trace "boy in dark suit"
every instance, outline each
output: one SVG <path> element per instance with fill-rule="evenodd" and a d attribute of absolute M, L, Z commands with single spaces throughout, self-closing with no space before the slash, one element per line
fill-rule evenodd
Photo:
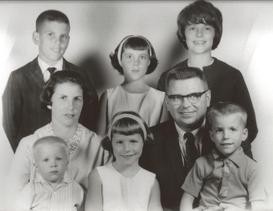
<path fill-rule="evenodd" d="M 36 29 L 33 35 L 33 41 L 38 47 L 38 56 L 32 61 L 16 70 L 11 73 L 3 95 L 3 126 L 12 148 L 15 151 L 21 138 L 33 133 L 38 128 L 50 122 L 50 112 L 47 108 L 43 108 L 40 102 L 40 94 L 43 87 L 53 72 L 65 69 L 68 70 L 78 71 L 83 77 L 85 80 L 85 74 L 83 70 L 65 60 L 63 56 L 68 46 L 70 38 L 69 34 L 70 30 L 70 23 L 68 17 L 62 12 L 55 10 L 48 10 L 41 13 L 36 20 Z M 98 99 L 96 91 L 89 80 L 85 82 L 88 90 L 88 95 L 82 110 L 80 121 L 83 125 L 92 130 L 95 128 L 98 106 Z"/>

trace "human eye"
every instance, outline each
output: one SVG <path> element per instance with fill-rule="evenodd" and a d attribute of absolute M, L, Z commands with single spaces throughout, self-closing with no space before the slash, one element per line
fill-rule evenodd
<path fill-rule="evenodd" d="M 124 59 L 131 60 L 132 58 L 132 54 L 125 53 L 124 55 Z"/>
<path fill-rule="evenodd" d="M 201 95 L 198 93 L 193 93 L 189 95 L 188 94 L 187 98 L 192 101 L 195 101 L 199 99 Z"/>
<path fill-rule="evenodd" d="M 223 132 L 223 129 L 221 128 L 216 128 L 215 127 L 214 132 L 219 133 Z"/>
<path fill-rule="evenodd" d="M 65 42 L 69 39 L 69 35 L 63 34 L 65 35 L 61 35 L 61 41 Z"/>
<path fill-rule="evenodd" d="M 124 142 L 121 140 L 115 140 L 114 143 L 118 145 L 120 145 Z"/>
<path fill-rule="evenodd" d="M 64 158 L 60 157 L 56 157 L 57 162 L 58 161 L 60 161 Z"/>
<path fill-rule="evenodd" d="M 138 140 L 133 139 L 129 141 L 131 142 L 129 143 L 135 144 L 139 142 Z"/>
<path fill-rule="evenodd" d="M 180 102 L 181 96 L 179 95 L 168 95 L 169 100 L 175 103 Z"/>
<path fill-rule="evenodd" d="M 48 158 L 44 158 L 43 161 L 44 162 L 48 162 L 50 160 Z"/>
<path fill-rule="evenodd" d="M 194 25 L 190 25 L 186 28 L 190 31 L 194 31 L 196 28 L 196 26 Z"/>
<path fill-rule="evenodd" d="M 46 36 L 47 34 L 47 36 L 50 40 L 54 40 L 55 38 L 55 34 L 52 32 L 47 32 Z"/>
<path fill-rule="evenodd" d="M 77 96 L 79 97 L 75 97 L 75 101 L 80 102 L 84 101 L 83 100 L 83 97 L 81 96 Z"/>
<path fill-rule="evenodd" d="M 233 127 L 232 127 L 229 129 L 233 132 L 237 131 L 237 128 Z"/>
<path fill-rule="evenodd" d="M 60 98 L 62 100 L 66 100 L 67 98 L 67 96 L 65 95 L 61 95 Z"/>
<path fill-rule="evenodd" d="M 148 55 L 144 54 L 146 55 L 141 55 L 140 58 L 142 60 L 146 60 L 144 61 L 148 60 Z"/>

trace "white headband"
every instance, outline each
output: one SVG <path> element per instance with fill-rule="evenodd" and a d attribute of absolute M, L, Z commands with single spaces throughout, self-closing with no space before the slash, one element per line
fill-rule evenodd
<path fill-rule="evenodd" d="M 147 131 L 142 119 L 141 119 L 138 117 L 132 114 L 128 113 L 122 113 L 120 114 L 115 116 L 108 131 L 108 136 L 111 140 L 111 134 L 113 126 L 117 121 L 123 118 L 129 118 L 134 120 L 138 123 L 141 128 L 143 132 L 144 138 L 144 142 L 147 138 Z"/>
<path fill-rule="evenodd" d="M 123 47 L 124 43 L 130 38 L 134 37 L 138 37 L 143 39 L 147 42 L 148 46 L 148 49 L 149 57 L 153 56 L 152 55 L 152 48 L 150 43 L 145 37 L 138 35 L 130 35 L 126 37 L 121 41 L 121 42 L 118 49 L 117 56 L 119 64 L 120 66 L 121 64 L 121 58 L 122 54 L 121 56 L 122 52 L 121 54 Z"/>

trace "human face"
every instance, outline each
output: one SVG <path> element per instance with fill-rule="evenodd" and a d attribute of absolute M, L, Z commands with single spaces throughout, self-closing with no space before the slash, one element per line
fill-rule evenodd
<path fill-rule="evenodd" d="M 58 183 L 62 181 L 65 172 L 67 168 L 68 162 L 68 156 L 66 151 L 64 147 L 56 144 L 52 145 L 48 144 L 44 144 L 42 145 L 37 147 L 34 154 L 35 162 L 38 171 L 44 179 L 45 180 L 51 183 Z"/>
<path fill-rule="evenodd" d="M 116 163 L 121 167 L 125 167 L 138 165 L 138 161 L 142 153 L 143 145 L 143 139 L 141 135 L 137 133 L 130 135 L 114 134 L 113 133 L 112 142 L 113 153 L 116 159 Z"/>
<path fill-rule="evenodd" d="M 134 81 L 140 79 L 146 74 L 148 67 L 150 63 L 150 59 L 149 57 L 148 50 L 137 50 L 130 48 L 125 48 L 122 54 L 121 61 L 121 65 L 123 69 L 123 73 L 126 81 L 129 82 Z"/>
<path fill-rule="evenodd" d="M 185 34 L 186 42 L 189 52 L 196 54 L 201 54 L 210 53 L 212 49 L 213 42 L 215 34 L 215 30 L 212 26 L 200 23 L 198 24 L 191 24 L 186 26 L 185 30 Z"/>
<path fill-rule="evenodd" d="M 245 127 L 243 123 L 241 115 L 237 113 L 233 114 L 223 115 L 216 115 L 213 119 L 212 123 L 212 127 L 210 131 L 210 135 L 211 139 L 215 144 L 216 148 L 225 156 L 229 156 L 230 155 L 237 150 L 239 146 L 241 146 L 242 141 L 245 141 L 248 135 L 248 131 Z"/>
<path fill-rule="evenodd" d="M 33 39 L 34 43 L 38 45 L 39 49 L 39 55 L 44 61 L 50 65 L 53 65 L 62 58 L 67 48 L 69 41 L 69 34 L 70 28 L 68 24 L 56 21 L 44 21 L 41 25 L 38 31 L 39 32 L 34 32 L 33 37 Z"/>
<path fill-rule="evenodd" d="M 210 103 L 210 91 L 203 92 L 208 89 L 207 88 L 202 80 L 196 77 L 192 78 L 180 80 L 173 80 L 169 81 L 169 82 L 166 94 L 169 95 L 184 95 L 182 96 L 190 95 L 194 93 L 198 93 L 205 92 L 200 97 L 197 102 L 193 103 L 187 98 L 183 98 L 181 102 L 177 104 L 173 104 L 170 99 L 166 95 L 166 102 L 167 108 L 174 120 L 182 129 L 186 131 L 190 131 L 199 127 L 203 121 L 208 107 Z"/>
<path fill-rule="evenodd" d="M 83 92 L 81 87 L 77 84 L 70 82 L 65 82 L 60 84 L 56 84 L 54 92 L 51 99 L 52 105 L 51 109 L 52 111 L 52 121 L 59 124 L 64 126 L 69 127 L 77 126 L 81 112 L 83 104 Z"/>

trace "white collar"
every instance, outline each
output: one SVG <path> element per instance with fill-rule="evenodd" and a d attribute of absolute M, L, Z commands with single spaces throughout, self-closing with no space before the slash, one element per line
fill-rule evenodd
<path fill-rule="evenodd" d="M 49 65 L 43 60 L 38 55 L 38 63 L 41 69 L 43 75 L 45 75 L 45 71 L 46 72 L 48 67 L 55 67 L 57 71 L 60 70 L 64 69 L 63 68 L 63 58 L 62 58 L 58 61 L 57 62 L 55 65 Z"/>
<path fill-rule="evenodd" d="M 175 121 L 175 126 L 178 133 L 179 137 L 183 139 L 184 135 L 186 132 L 187 131 L 185 131 L 177 125 L 177 124 Z M 192 133 L 195 137 L 198 132 L 200 128 L 198 128 L 192 131 L 188 131 L 191 133 Z"/>

